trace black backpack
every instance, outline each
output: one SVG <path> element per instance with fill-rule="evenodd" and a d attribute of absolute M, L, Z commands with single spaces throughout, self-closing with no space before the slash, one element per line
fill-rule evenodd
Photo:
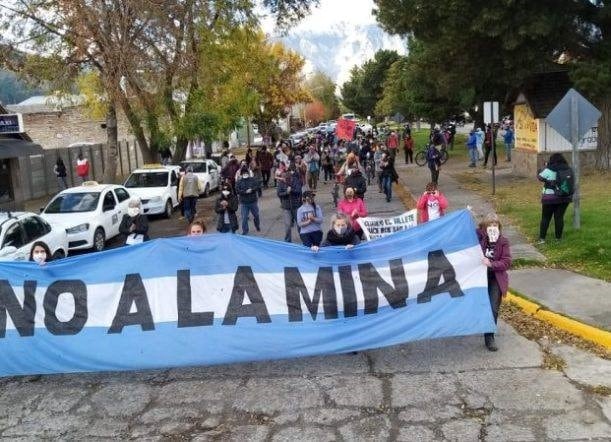
<path fill-rule="evenodd" d="M 557 196 L 565 197 L 569 197 L 573 195 L 574 191 L 574 175 L 573 171 L 570 167 L 566 167 L 557 171 L 556 174 L 555 188 L 554 191 Z"/>

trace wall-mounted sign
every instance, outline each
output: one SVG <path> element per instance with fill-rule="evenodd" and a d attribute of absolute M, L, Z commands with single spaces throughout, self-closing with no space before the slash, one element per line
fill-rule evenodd
<path fill-rule="evenodd" d="M 538 150 L 538 125 L 537 121 L 533 116 L 528 106 L 524 104 L 519 104 L 514 106 L 515 143 L 515 147 L 518 148 L 536 151 Z"/>
<path fill-rule="evenodd" d="M 0 114 L 0 134 L 8 134 L 21 133 L 25 132 L 24 129 L 22 115 L 20 114 Z"/>

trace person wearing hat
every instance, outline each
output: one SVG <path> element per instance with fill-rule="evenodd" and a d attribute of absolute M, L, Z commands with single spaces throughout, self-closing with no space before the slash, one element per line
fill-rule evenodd
<path fill-rule="evenodd" d="M 316 246 L 320 246 L 323 238 L 322 224 L 323 220 L 323 215 L 321 206 L 316 204 L 314 200 L 315 193 L 311 191 L 307 191 L 303 193 L 303 204 L 297 209 L 297 220 L 300 231 L 300 237 L 304 246 L 309 247 Z"/>
<path fill-rule="evenodd" d="M 493 316 L 495 323 L 497 322 L 498 314 L 502 298 L 507 295 L 508 287 L 508 271 L 512 262 L 509 240 L 501 234 L 501 224 L 498 216 L 494 213 L 489 213 L 481 224 L 477 232 L 484 257 L 482 258 L 482 262 L 487 268 L 488 293 Z M 484 335 L 486 348 L 490 351 L 497 351 L 498 348 L 495 342 L 494 333 L 485 333 Z"/>

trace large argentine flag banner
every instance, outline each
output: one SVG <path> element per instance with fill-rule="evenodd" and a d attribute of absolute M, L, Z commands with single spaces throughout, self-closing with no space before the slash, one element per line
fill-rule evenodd
<path fill-rule="evenodd" d="M 162 239 L 114 250 L 52 262 L 42 268 L 34 263 L 0 263 L 0 375 L 139 369 L 225 363 L 350 352 L 422 339 L 463 335 L 496 331 L 487 294 L 487 277 L 472 218 L 467 211 L 460 211 L 417 227 L 348 250 L 337 247 L 322 248 L 317 254 L 304 247 L 268 240 L 224 234 Z"/>

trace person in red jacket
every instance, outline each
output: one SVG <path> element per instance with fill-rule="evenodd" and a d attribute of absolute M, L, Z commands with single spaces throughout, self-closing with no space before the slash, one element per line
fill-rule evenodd
<path fill-rule="evenodd" d="M 498 313 L 502 298 L 506 296 L 508 289 L 508 271 L 512 263 L 509 240 L 501 234 L 501 224 L 498 217 L 495 213 L 489 213 L 481 224 L 477 232 L 481 248 L 483 253 L 482 264 L 487 266 L 488 293 L 493 316 L 495 323 L 497 323 Z M 490 351 L 497 351 L 498 349 L 495 342 L 494 333 L 484 334 L 486 348 Z"/>
<path fill-rule="evenodd" d="M 446 198 L 438 189 L 437 184 L 431 182 L 426 185 L 425 191 L 422 195 L 417 203 L 417 207 L 420 221 L 422 223 L 436 219 L 444 215 L 448 207 L 448 202 Z"/>
<path fill-rule="evenodd" d="M 81 181 L 81 184 L 88 180 L 89 172 L 89 163 L 88 159 L 83 156 L 82 152 L 78 154 L 76 165 L 76 172 Z"/>
<path fill-rule="evenodd" d="M 359 223 L 356 221 L 360 217 L 366 217 L 368 213 L 364 202 L 362 199 L 355 196 L 355 189 L 349 187 L 345 189 L 345 198 L 340 201 L 337 207 L 338 213 L 342 213 L 348 216 L 351 222 L 352 228 L 357 235 L 361 238 L 363 233 Z"/>

